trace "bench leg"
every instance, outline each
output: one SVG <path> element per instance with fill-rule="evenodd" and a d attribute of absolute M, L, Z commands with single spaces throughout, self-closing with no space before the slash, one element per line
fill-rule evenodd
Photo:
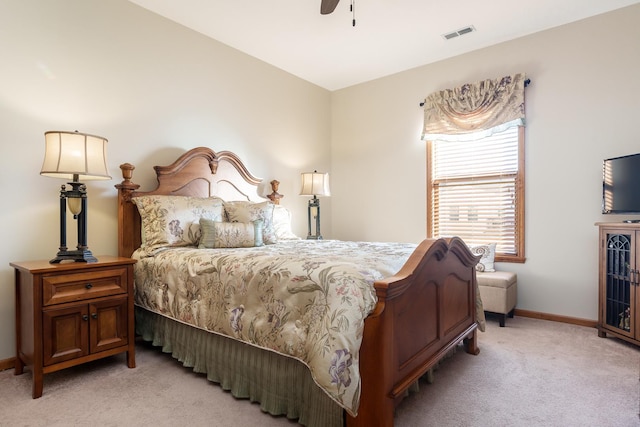
<path fill-rule="evenodd" d="M 499 326 L 501 327 L 505 327 L 505 324 L 507 315 L 505 314 L 499 314 Z"/>

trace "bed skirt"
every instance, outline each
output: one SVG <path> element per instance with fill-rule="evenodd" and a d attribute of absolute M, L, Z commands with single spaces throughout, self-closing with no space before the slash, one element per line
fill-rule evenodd
<path fill-rule="evenodd" d="M 343 426 L 343 409 L 330 398 L 315 384 L 307 367 L 298 360 L 192 327 L 138 307 L 135 308 L 135 320 L 136 334 L 153 345 L 162 347 L 162 352 L 169 353 L 186 367 L 192 368 L 194 372 L 206 374 L 208 380 L 217 383 L 235 397 L 259 403 L 262 410 L 273 415 L 283 415 L 290 419 L 296 419 L 300 424 L 310 427 L 334 427 Z"/>

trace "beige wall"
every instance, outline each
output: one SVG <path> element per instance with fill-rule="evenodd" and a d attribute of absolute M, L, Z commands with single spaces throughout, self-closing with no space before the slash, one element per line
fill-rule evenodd
<path fill-rule="evenodd" d="M 118 165 L 128 161 L 135 165 L 134 180 L 148 190 L 154 183 L 151 166 L 167 164 L 185 150 L 198 146 L 208 146 L 216 150 L 232 150 L 242 157 L 256 177 L 281 180 L 280 192 L 285 195 L 282 204 L 292 209 L 296 218 L 295 232 L 306 235 L 306 199 L 298 196 L 301 171 L 328 169 L 330 165 L 330 95 L 327 91 L 158 16 L 124 0 L 3 0 L 0 4 L 0 174 L 5 200 L 0 214 L 3 242 L 0 246 L 0 361 L 15 355 L 13 274 L 9 261 L 52 258 L 58 250 L 58 190 L 64 181 L 39 176 L 44 150 L 44 132 L 50 130 L 78 130 L 109 138 L 108 160 L 113 181 L 88 183 L 89 200 L 88 243 L 94 254 L 115 254 L 117 249 L 115 184 L 122 180 Z M 331 229 L 328 214 L 322 228 Z M 68 242 L 72 248 L 76 241 L 74 236 Z"/>
<path fill-rule="evenodd" d="M 428 93 L 468 82 L 524 71 L 533 82 L 526 90 L 527 127 L 526 132 L 526 264 L 498 264 L 498 268 L 515 270 L 519 277 L 518 308 L 591 320 L 597 319 L 597 221 L 620 221 L 630 216 L 601 216 L 602 162 L 604 158 L 640 152 L 640 132 L 638 125 L 640 90 L 640 50 L 637 45 L 640 38 L 640 4 L 620 10 L 363 84 L 332 93 L 332 193 L 333 237 L 341 239 L 417 241 L 426 234 L 425 145 L 419 140 L 422 114 L 418 104 Z"/>
<path fill-rule="evenodd" d="M 624 219 L 600 215 L 601 159 L 640 151 L 640 137 L 635 125 L 640 95 L 640 51 L 636 46 L 640 36 L 640 6 L 635 6 L 350 88 L 331 93 L 155 15 L 124 0 L 6 0 L 0 3 L 0 177 L 6 200 L 0 213 L 4 239 L 0 251 L 0 360 L 14 356 L 13 274 L 9 261 L 53 257 L 58 247 L 57 192 L 62 181 L 38 176 L 43 156 L 43 133 L 48 130 L 78 130 L 108 137 L 111 182 L 89 182 L 89 245 L 95 254 L 116 252 L 115 190 L 121 162 L 136 164 L 135 180 L 148 189 L 155 183 L 150 166 L 166 164 L 189 148 L 203 145 L 237 152 L 258 177 L 281 180 L 280 192 L 286 195 L 283 204 L 293 210 L 296 233 L 306 234 L 306 199 L 297 196 L 300 171 L 316 169 L 331 172 L 332 198 L 323 199 L 323 236 L 340 239 L 419 241 L 425 234 L 425 145 L 419 139 L 421 120 L 420 102 L 429 92 L 470 81 L 523 71 L 533 80 L 527 92 L 527 263 L 520 265 L 498 265 L 519 273 L 519 308 L 588 319 L 597 317 L 597 236 L 594 221 Z"/>

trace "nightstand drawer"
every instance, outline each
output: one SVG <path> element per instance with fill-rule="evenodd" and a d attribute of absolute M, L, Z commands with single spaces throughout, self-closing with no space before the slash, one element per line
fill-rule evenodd
<path fill-rule="evenodd" d="M 43 293 L 43 306 L 84 300 L 86 299 L 127 293 L 127 267 L 113 268 L 102 270 L 95 270 L 77 273 L 72 273 L 61 275 L 46 275 L 42 277 Z"/>

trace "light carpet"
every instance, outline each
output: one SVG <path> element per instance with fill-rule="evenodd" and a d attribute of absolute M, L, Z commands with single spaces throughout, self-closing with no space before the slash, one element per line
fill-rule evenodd
<path fill-rule="evenodd" d="M 474 357 L 461 350 L 442 363 L 435 375 L 435 383 L 420 382 L 420 392 L 408 396 L 396 410 L 395 425 L 400 427 L 429 426 L 483 427 L 508 426 L 581 426 L 640 426 L 640 349 L 615 338 L 598 338 L 596 329 L 536 319 L 517 317 L 507 320 L 506 328 L 500 328 L 495 319 L 489 318 L 486 332 L 479 334 L 480 355 Z M 31 399 L 31 372 L 16 377 L 11 370 L 0 372 L 0 426 L 231 426 L 295 426 L 296 422 L 262 413 L 258 405 L 242 400 L 237 400 L 201 375 L 194 373 L 166 354 L 141 342 L 136 349 L 137 368 L 126 368 L 124 354 L 44 376 L 44 393 L 40 399 Z"/>

